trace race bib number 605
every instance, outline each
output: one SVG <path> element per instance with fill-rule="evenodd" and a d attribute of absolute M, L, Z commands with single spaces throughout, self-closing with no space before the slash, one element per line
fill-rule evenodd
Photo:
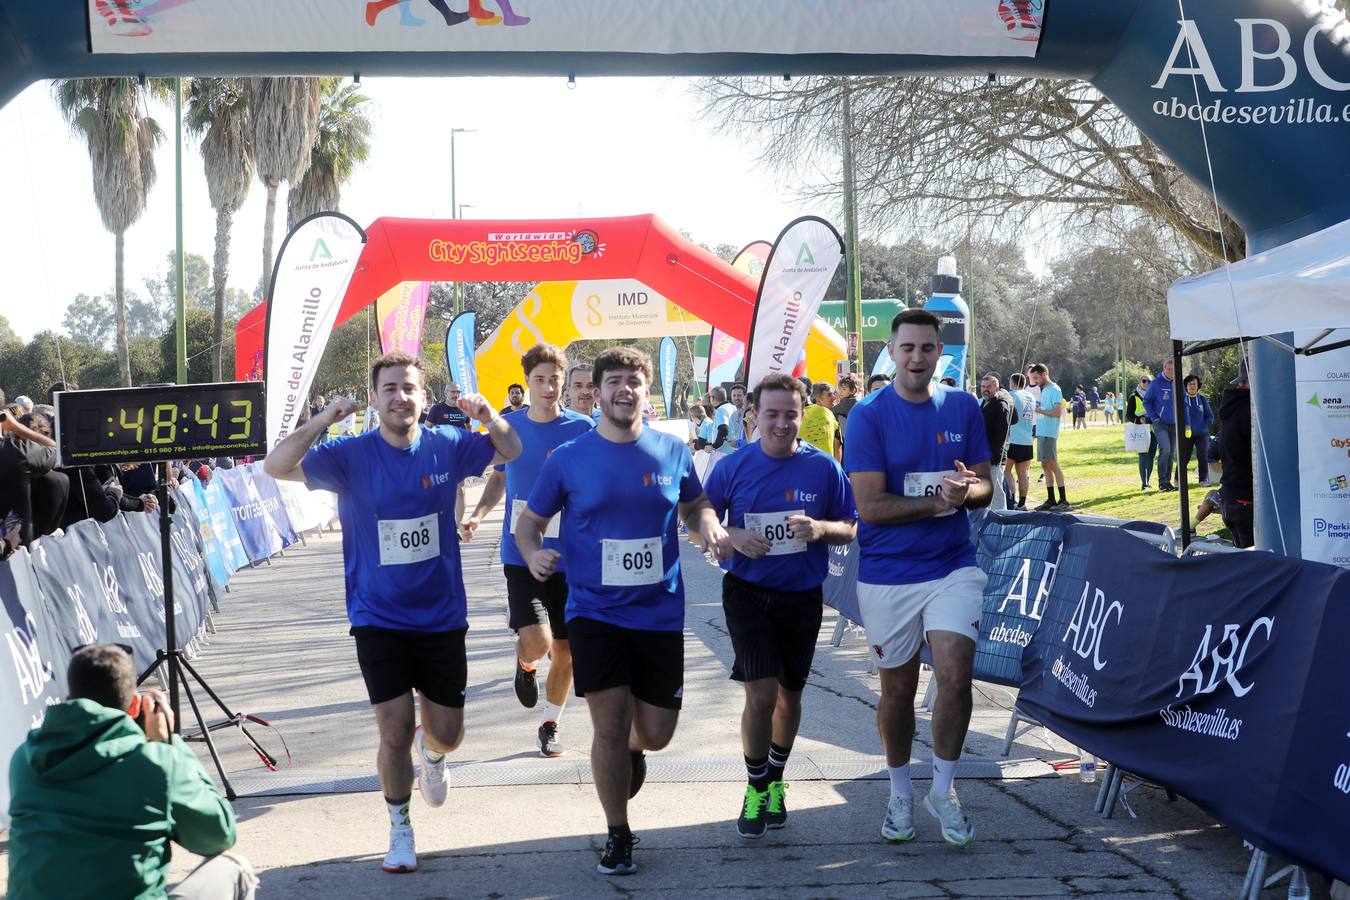
<path fill-rule="evenodd" d="M 920 497 L 935 496 L 941 493 L 944 479 L 955 476 L 956 472 L 952 470 L 938 472 L 912 472 L 906 473 L 904 483 L 904 495 L 908 497 Z M 935 516 L 942 517 L 953 515 L 956 510 L 950 509 Z"/>
<path fill-rule="evenodd" d="M 664 578 L 663 548 L 660 536 L 644 539 L 614 540 L 608 539 L 602 540 L 602 583 L 607 586 L 636 586 L 660 583 Z"/>
<path fill-rule="evenodd" d="M 378 529 L 381 565 L 398 565 L 420 562 L 440 556 L 440 548 L 438 515 L 434 513 L 420 518 L 379 520 Z"/>
<path fill-rule="evenodd" d="M 776 556 L 804 552 L 806 548 L 806 542 L 793 536 L 791 527 L 788 523 L 788 518 L 795 515 L 804 517 L 805 509 L 799 509 L 768 513 L 744 513 L 745 528 L 761 535 L 772 545 L 766 556 Z"/>

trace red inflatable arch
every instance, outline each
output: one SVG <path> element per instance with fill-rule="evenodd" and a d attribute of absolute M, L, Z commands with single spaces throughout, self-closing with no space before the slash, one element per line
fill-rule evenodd
<path fill-rule="evenodd" d="M 341 324 L 395 285 L 407 281 L 476 282 L 507 281 L 527 282 L 636 279 L 705 321 L 744 341 L 748 337 L 758 281 L 693 243 L 652 214 L 626 217 L 541 220 L 434 220 L 380 217 L 366 229 L 367 241 L 334 323 Z M 266 302 L 242 317 L 236 326 L 236 379 L 261 379 Z"/>

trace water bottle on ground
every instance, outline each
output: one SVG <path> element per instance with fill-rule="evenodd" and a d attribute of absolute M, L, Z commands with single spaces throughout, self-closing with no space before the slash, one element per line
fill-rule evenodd
<path fill-rule="evenodd" d="M 1306 874 L 1302 868 L 1295 866 L 1290 876 L 1290 881 L 1287 894 L 1288 900 L 1309 900 L 1311 893 Z"/>
<path fill-rule="evenodd" d="M 1096 779 L 1097 762 L 1096 757 L 1080 749 L 1080 781 L 1083 783 L 1095 783 Z"/>

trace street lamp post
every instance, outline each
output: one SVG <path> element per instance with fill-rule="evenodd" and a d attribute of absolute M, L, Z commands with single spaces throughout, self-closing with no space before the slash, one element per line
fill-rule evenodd
<path fill-rule="evenodd" d="M 475 129 L 451 128 L 450 135 L 451 192 L 452 218 L 456 219 L 460 218 L 460 207 L 457 202 L 456 158 L 455 147 L 455 135 L 459 133 L 472 133 Z M 461 291 L 459 279 L 454 282 L 453 292 L 454 304 L 454 314 L 459 315 L 461 303 Z"/>

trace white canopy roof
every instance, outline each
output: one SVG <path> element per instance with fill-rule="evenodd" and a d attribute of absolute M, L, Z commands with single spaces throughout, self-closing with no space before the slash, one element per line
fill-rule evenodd
<path fill-rule="evenodd" d="M 1299 330 L 1350 327 L 1350 219 L 1207 274 L 1179 279 L 1167 291 L 1171 338 L 1186 341 L 1259 336 Z"/>

